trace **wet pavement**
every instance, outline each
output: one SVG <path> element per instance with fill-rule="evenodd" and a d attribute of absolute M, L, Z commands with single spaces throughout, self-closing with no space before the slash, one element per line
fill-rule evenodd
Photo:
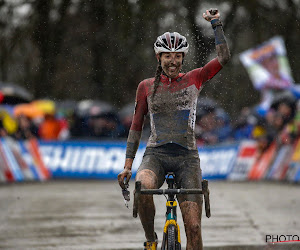
<path fill-rule="evenodd" d="M 118 184 L 114 181 L 52 181 L 43 183 L 25 183 L 0 185 L 0 249 L 62 249 L 97 249 L 101 250 L 118 249 L 143 249 L 144 234 L 139 219 L 132 218 L 132 202 L 130 202 L 130 211 L 125 207 Z M 212 217 L 208 219 L 204 216 L 202 224 L 203 236 L 205 249 L 222 249 L 226 250 L 243 249 L 300 249 L 300 244 L 294 243 L 286 243 L 266 244 L 266 235 L 281 236 L 280 241 L 284 240 L 283 235 L 300 235 L 300 185 L 270 182 L 243 182 L 239 183 L 214 181 L 209 183 L 211 194 L 211 209 Z M 157 206 L 155 226 L 160 242 L 165 218 L 165 198 L 156 196 L 155 201 Z M 183 246 L 186 242 L 182 220 L 179 215 Z M 131 192 L 135 183 L 131 182 Z"/>

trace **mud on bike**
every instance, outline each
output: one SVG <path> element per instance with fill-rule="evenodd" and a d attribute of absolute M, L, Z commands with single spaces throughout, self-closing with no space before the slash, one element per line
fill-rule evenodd
<path fill-rule="evenodd" d="M 176 210 L 177 206 L 176 195 L 181 194 L 199 194 L 204 196 L 206 217 L 210 218 L 210 211 L 209 192 L 208 185 L 208 180 L 202 180 L 202 189 L 175 189 L 175 176 L 173 172 L 169 172 L 166 176 L 166 180 L 168 187 L 167 189 L 141 189 L 141 182 L 136 180 L 135 187 L 134 199 L 133 210 L 133 217 L 136 218 L 138 213 L 138 202 L 140 195 L 163 195 L 167 198 L 166 207 L 166 220 L 163 232 L 163 238 L 161 248 L 161 250 L 180 250 L 181 248 L 180 230 L 179 226 L 177 222 L 177 212 Z"/>

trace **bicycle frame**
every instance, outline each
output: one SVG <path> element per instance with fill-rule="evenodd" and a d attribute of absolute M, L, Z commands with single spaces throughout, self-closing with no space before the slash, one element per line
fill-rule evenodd
<path fill-rule="evenodd" d="M 204 195 L 206 216 L 209 218 L 211 216 L 210 211 L 209 192 L 207 179 L 202 181 L 202 189 L 175 189 L 175 184 L 174 173 L 171 172 L 167 174 L 166 179 L 168 185 L 168 189 L 141 189 L 141 182 L 136 180 L 135 187 L 134 199 L 133 210 L 133 217 L 136 218 L 138 211 L 138 202 L 140 195 L 168 195 L 166 206 L 167 211 L 166 212 L 166 220 L 164 228 L 162 246 L 161 250 L 165 250 L 166 240 L 168 231 L 168 227 L 173 224 L 175 226 L 177 237 L 176 241 L 177 249 L 181 249 L 180 229 L 177 220 L 177 203 L 175 199 L 175 194 L 200 194 Z"/>
<path fill-rule="evenodd" d="M 168 229 L 169 225 L 173 224 L 175 227 L 177 233 L 176 242 L 178 249 L 182 248 L 181 247 L 180 229 L 178 224 L 177 221 L 177 202 L 175 199 L 175 195 L 173 194 L 168 194 L 168 198 L 166 204 L 166 220 L 164 228 L 162 244 L 161 250 L 165 250 L 165 249 L 167 234 Z M 174 179 L 174 174 L 170 173 L 166 176 L 166 181 L 168 185 L 168 190 L 174 189 L 175 180 Z"/>

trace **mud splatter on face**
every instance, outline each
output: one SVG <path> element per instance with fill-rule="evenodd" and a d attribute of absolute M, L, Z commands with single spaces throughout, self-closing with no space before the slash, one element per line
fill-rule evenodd
<path fill-rule="evenodd" d="M 174 63 L 167 63 L 162 65 L 163 70 L 168 77 L 173 78 L 177 77 L 181 69 L 182 64 L 181 62 L 178 62 Z"/>

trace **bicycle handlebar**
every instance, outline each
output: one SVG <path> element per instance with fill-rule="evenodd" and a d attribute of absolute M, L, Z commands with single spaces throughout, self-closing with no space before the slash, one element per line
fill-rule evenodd
<path fill-rule="evenodd" d="M 133 208 L 133 217 L 136 218 L 138 213 L 138 204 L 139 196 L 142 195 L 151 195 L 156 194 L 160 195 L 165 194 L 169 195 L 178 194 L 202 194 L 204 195 L 205 207 L 206 216 L 209 218 L 211 216 L 210 209 L 209 192 L 208 185 L 208 181 L 203 179 L 202 184 L 202 189 L 141 189 L 141 182 L 139 181 L 136 182 L 135 185 L 134 201 Z"/>
<path fill-rule="evenodd" d="M 142 189 L 138 192 L 140 192 L 140 194 L 148 195 L 152 195 L 157 194 L 155 195 L 171 194 L 169 195 L 176 194 L 203 194 L 204 192 L 200 189 Z"/>

